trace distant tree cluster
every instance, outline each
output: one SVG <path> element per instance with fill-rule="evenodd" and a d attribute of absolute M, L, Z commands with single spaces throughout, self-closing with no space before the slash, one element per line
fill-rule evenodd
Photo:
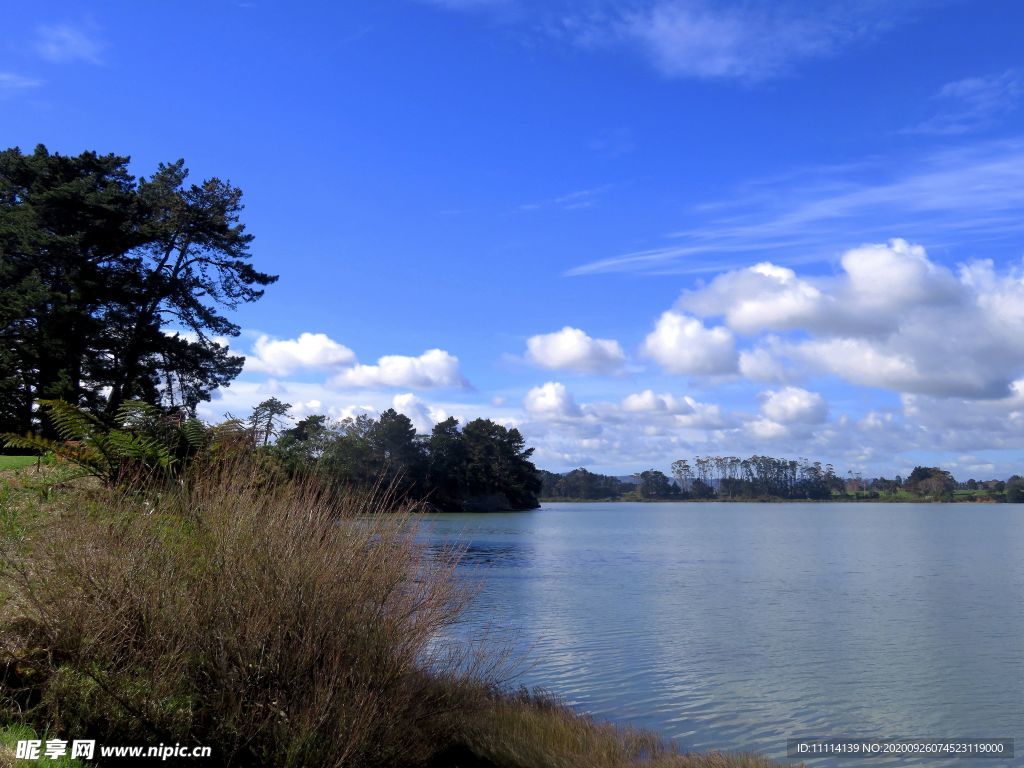
<path fill-rule="evenodd" d="M 581 499 L 586 500 L 616 500 L 633 487 L 616 477 L 594 473 L 583 468 L 579 468 L 563 474 L 554 473 L 541 469 L 539 473 L 542 482 L 541 497 L 548 498 Z"/>
<path fill-rule="evenodd" d="M 1007 481 L 1005 489 L 1005 501 L 1012 503 L 1024 503 L 1024 477 L 1017 475 L 1013 475 Z"/>
<path fill-rule="evenodd" d="M 937 499 L 951 499 L 957 484 L 950 472 L 936 467 L 930 467 L 916 466 L 903 484 L 904 488 L 917 495 Z"/>
<path fill-rule="evenodd" d="M 694 498 L 708 498 L 713 496 L 732 499 L 739 498 L 829 499 L 834 491 L 843 489 L 843 484 L 836 474 L 833 466 L 816 461 L 773 458 L 769 456 L 755 455 L 746 459 L 730 456 L 696 456 L 692 463 L 685 458 L 672 463 L 672 474 L 682 494 Z"/>
<path fill-rule="evenodd" d="M 366 414 L 336 422 L 323 415 L 307 416 L 279 434 L 268 450 L 280 459 L 291 473 L 312 473 L 337 486 L 367 486 L 382 482 L 390 486 L 400 497 L 427 501 L 435 508 L 447 511 L 487 511 L 531 509 L 537 507 L 542 480 L 530 458 L 533 452 L 517 429 L 509 429 L 485 418 L 470 421 L 460 428 L 457 420 L 451 417 L 435 425 L 429 436 L 419 435 L 408 417 L 389 408 L 375 419 Z M 267 444 L 275 432 L 275 420 L 287 414 L 288 406 L 272 399 L 258 406 L 250 421 Z"/>
<path fill-rule="evenodd" d="M 636 494 L 643 499 L 663 499 L 680 498 L 681 494 L 679 486 L 673 483 L 669 477 L 659 470 L 649 469 L 634 475 Z"/>
<path fill-rule="evenodd" d="M 564 474 L 542 471 L 542 497 L 549 499 L 613 500 L 620 499 L 665 500 L 707 500 L 781 499 L 804 500 L 900 498 L 944 501 L 953 500 L 957 491 L 978 492 L 960 498 L 1024 503 L 1024 477 L 1014 475 L 1006 481 L 997 480 L 956 482 L 950 472 L 937 467 L 915 467 L 908 477 L 864 479 L 850 472 L 846 479 L 839 476 L 832 465 L 805 459 L 783 459 L 766 456 L 753 456 L 746 459 L 726 456 L 699 456 L 692 459 L 680 459 L 672 464 L 671 477 L 654 468 L 632 475 L 632 482 L 580 468 Z"/>

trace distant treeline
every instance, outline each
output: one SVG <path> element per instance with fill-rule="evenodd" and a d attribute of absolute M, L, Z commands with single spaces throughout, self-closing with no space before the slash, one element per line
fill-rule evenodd
<path fill-rule="evenodd" d="M 448 511 L 487 511 L 531 509 L 537 507 L 541 485 L 535 465 L 529 460 L 534 450 L 525 446 L 523 435 L 487 419 L 474 419 L 461 427 L 454 417 L 436 424 L 429 436 L 418 434 L 409 418 L 391 408 L 375 419 L 364 414 L 338 422 L 321 415 L 307 416 L 288 429 L 281 430 L 274 443 L 269 442 L 276 432 L 275 421 L 287 414 L 288 406 L 273 399 L 258 406 L 249 421 L 260 430 L 268 449 L 293 473 L 312 473 L 336 485 L 364 486 L 382 482 L 391 485 L 399 496 L 426 501 L 438 509 Z"/>
<path fill-rule="evenodd" d="M 634 490 L 635 486 L 631 483 L 627 483 L 617 477 L 593 473 L 583 468 L 579 468 L 563 474 L 554 473 L 544 470 L 539 471 L 542 485 L 540 493 L 543 498 L 556 499 L 607 500 L 616 500 Z"/>
<path fill-rule="evenodd" d="M 720 499 L 727 500 L 760 499 L 825 500 L 836 498 L 882 498 L 913 497 L 951 500 L 958 491 L 983 499 L 1024 502 L 1024 478 L 1016 474 L 1006 481 L 998 480 L 957 482 L 948 471 L 935 467 L 916 467 L 906 479 L 898 475 L 891 479 L 883 477 L 865 479 L 851 474 L 844 478 L 838 475 L 831 464 L 803 459 L 783 459 L 766 456 L 737 457 L 699 456 L 692 460 L 680 459 L 672 464 L 670 475 L 654 468 L 633 475 L 630 482 L 614 476 L 598 474 L 581 468 L 562 474 L 541 471 L 541 497 L 549 499 L 612 500 L 625 499 L 656 500 Z"/>

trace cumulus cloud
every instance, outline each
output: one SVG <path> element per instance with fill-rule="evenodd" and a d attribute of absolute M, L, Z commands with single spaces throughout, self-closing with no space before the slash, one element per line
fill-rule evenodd
<path fill-rule="evenodd" d="M 946 304 L 959 298 L 957 281 L 949 270 L 930 261 L 923 247 L 898 238 L 886 244 L 867 245 L 847 251 L 840 260 L 845 275 L 836 292 L 836 297 L 847 313 L 859 318 L 870 318 L 873 312 L 883 312 L 889 317 L 922 306 Z"/>
<path fill-rule="evenodd" d="M 245 368 L 249 372 L 260 372 L 281 376 L 304 370 L 331 369 L 350 365 L 355 362 L 355 356 L 352 350 L 336 342 L 323 333 L 303 333 L 296 339 L 275 339 L 266 335 L 259 336 L 255 342 L 253 354 L 246 358 Z"/>
<path fill-rule="evenodd" d="M 910 393 L 978 398 L 1005 397 L 1011 384 L 1024 370 L 1024 273 L 1019 267 L 999 274 L 990 261 L 971 262 L 954 271 L 931 260 L 923 247 L 896 238 L 887 244 L 866 245 L 846 251 L 841 260 L 842 274 L 826 278 L 799 277 L 793 270 L 765 263 L 720 275 L 703 288 L 683 294 L 678 306 L 705 317 L 721 317 L 728 328 L 759 340 L 764 332 L 790 333 L 742 352 L 739 370 L 757 379 L 782 381 L 793 374 L 786 365 L 811 373 L 832 373 L 852 383 Z"/>
<path fill-rule="evenodd" d="M 417 432 L 421 434 L 429 434 L 433 428 L 435 424 L 448 418 L 448 414 L 444 409 L 434 407 L 426 403 L 413 393 L 401 393 L 395 395 L 392 401 L 392 406 L 396 411 L 405 415 L 411 420 Z"/>
<path fill-rule="evenodd" d="M 722 316 L 731 328 L 742 333 L 754 333 L 768 329 L 785 330 L 815 321 L 827 308 L 821 305 L 832 300 L 817 287 L 808 281 L 799 279 L 794 270 L 767 262 L 762 262 L 751 267 L 725 273 L 717 277 L 705 288 L 685 294 L 678 303 L 680 307 L 704 316 Z"/>
<path fill-rule="evenodd" d="M 661 315 L 654 329 L 646 338 L 642 347 L 642 353 L 653 359 L 666 371 L 682 374 L 727 374 L 737 371 L 737 356 L 733 334 L 725 327 L 707 328 L 701 320 L 675 311 L 667 311 Z"/>
<path fill-rule="evenodd" d="M 655 413 L 659 412 L 677 414 L 688 414 L 694 412 L 694 400 L 689 397 L 677 398 L 670 394 L 656 394 L 650 388 L 641 392 L 628 395 L 622 402 L 622 409 L 627 412 L 634 413 Z"/>
<path fill-rule="evenodd" d="M 331 380 L 330 385 L 338 387 L 401 387 L 419 389 L 447 387 L 454 388 L 466 387 L 467 383 L 460 372 L 458 358 L 441 349 L 430 349 L 417 357 L 397 355 L 382 356 L 376 365 L 358 364 L 341 372 Z"/>
<path fill-rule="evenodd" d="M 553 420 L 577 417 L 581 415 L 581 410 L 564 385 L 558 382 L 548 382 L 540 386 L 530 389 L 525 396 L 523 403 L 525 409 L 530 416 L 544 420 Z"/>
<path fill-rule="evenodd" d="M 638 393 L 633 393 L 624 398 L 619 407 L 628 418 L 622 419 L 621 414 L 605 412 L 599 414 L 602 418 L 621 421 L 631 426 L 641 424 L 647 432 L 661 428 L 671 430 L 678 428 L 693 429 L 714 429 L 722 427 L 724 423 L 720 408 L 717 404 L 703 403 L 688 395 L 677 397 L 667 393 L 660 394 L 648 389 Z"/>
<path fill-rule="evenodd" d="M 612 372 L 620 368 L 625 360 L 625 354 L 616 340 L 592 338 L 580 329 L 567 326 L 559 331 L 530 337 L 527 342 L 527 359 L 538 365 L 549 369 L 588 373 L 605 373 Z"/>
<path fill-rule="evenodd" d="M 892 330 L 906 313 L 917 307 L 939 305 L 956 299 L 959 289 L 957 279 L 949 270 L 930 261 L 923 247 L 897 238 L 886 244 L 869 244 L 849 250 L 841 257 L 842 276 L 835 278 L 802 278 L 792 269 L 765 262 L 717 276 L 705 288 L 685 293 L 678 302 L 679 307 L 702 316 L 721 316 L 731 329 L 747 335 L 772 330 L 810 329 L 819 332 L 840 333 L 844 331 L 882 333 Z"/>
<path fill-rule="evenodd" d="M 768 337 L 761 346 L 741 351 L 739 357 L 739 370 L 742 377 L 749 380 L 765 383 L 787 383 L 797 375 L 785 365 L 785 361 L 775 352 L 780 343 L 778 337 Z"/>
<path fill-rule="evenodd" d="M 764 392 L 762 396 L 761 412 L 768 419 L 781 424 L 799 423 L 814 424 L 825 422 L 829 410 L 826 401 L 820 394 L 796 387 L 786 387 L 782 389 Z"/>
<path fill-rule="evenodd" d="M 767 441 L 772 441 L 789 435 L 789 431 L 786 425 L 782 424 L 770 419 L 764 418 L 758 418 L 748 422 L 746 427 L 751 436 L 758 440 Z"/>

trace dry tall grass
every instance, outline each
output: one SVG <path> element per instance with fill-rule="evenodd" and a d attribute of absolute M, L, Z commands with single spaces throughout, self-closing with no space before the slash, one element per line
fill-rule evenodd
<path fill-rule="evenodd" d="M 313 484 L 268 483 L 258 467 L 238 462 L 193 477 L 169 491 L 115 496 L 91 509 L 72 509 L 51 516 L 19 553 L 7 553 L 8 576 L 18 586 L 14 599 L 26 641 L 46 650 L 47 683 L 35 713 L 66 732 L 111 738 L 113 743 L 185 743 L 213 745 L 222 764 L 292 766 L 363 766 L 417 764 L 426 759 L 459 719 L 451 715 L 469 704 L 456 682 L 468 673 L 467 657 L 430 642 L 456 619 L 468 595 L 453 575 L 458 553 L 426 554 L 417 540 L 415 519 L 408 509 L 395 513 L 382 490 L 330 499 Z"/>
<path fill-rule="evenodd" d="M 469 752 L 478 762 L 469 765 L 497 766 L 501 768 L 780 768 L 778 764 L 758 755 L 715 752 L 686 754 L 651 731 L 598 722 L 587 716 L 578 713 L 547 695 L 521 693 L 493 695 L 487 706 L 475 708 L 469 715 L 461 736 Z"/>

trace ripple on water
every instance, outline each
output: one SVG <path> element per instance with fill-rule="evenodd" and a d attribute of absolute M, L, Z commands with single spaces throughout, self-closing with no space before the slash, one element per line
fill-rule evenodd
<path fill-rule="evenodd" d="M 429 522 L 427 536 L 438 549 L 454 541 L 466 547 L 462 568 L 482 585 L 460 631 L 471 633 L 485 626 L 526 657 L 521 683 L 542 687 L 598 717 L 650 727 L 692 749 L 744 749 L 784 758 L 788 737 L 1024 737 L 1024 531 L 1024 510 L 1009 505 L 980 514 L 966 505 L 553 505 L 525 515 L 440 515 Z M 870 765 L 951 765 L 957 761 L 878 758 Z M 807 762 L 813 766 L 849 764 L 821 758 Z"/>

